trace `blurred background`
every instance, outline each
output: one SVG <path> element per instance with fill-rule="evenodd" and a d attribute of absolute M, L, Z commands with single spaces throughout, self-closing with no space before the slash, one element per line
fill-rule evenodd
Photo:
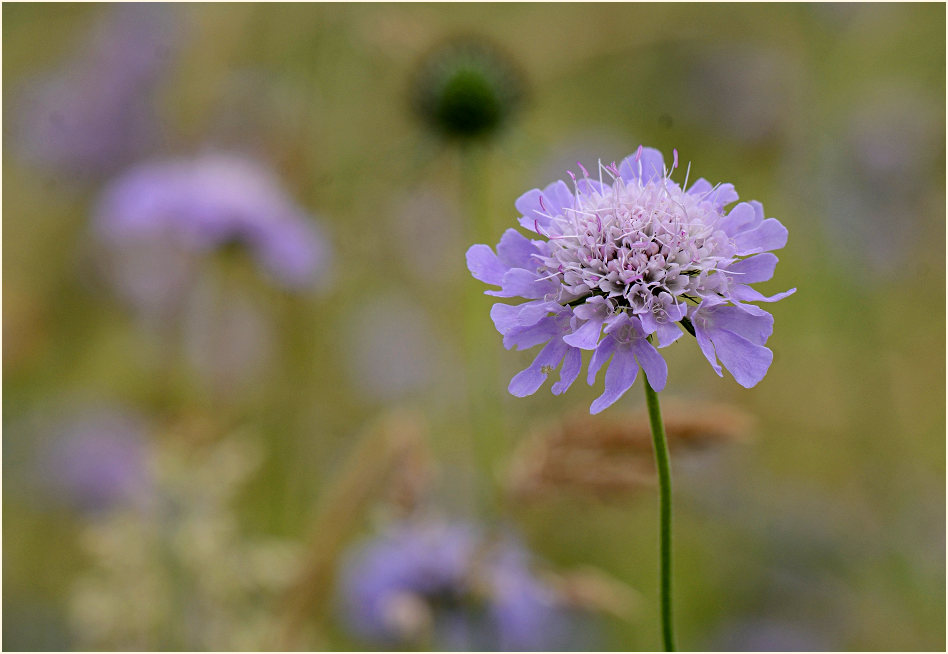
<path fill-rule="evenodd" d="M 595 5 L 121 5 L 15 4 L 3 9 L 3 643 L 7 650 L 140 649 L 647 649 L 659 649 L 657 505 L 640 383 L 598 421 L 586 412 L 599 390 L 580 383 L 563 396 L 510 397 L 506 384 L 536 353 L 504 351 L 487 313 L 492 302 L 465 269 L 464 252 L 471 243 L 495 243 L 516 218 L 515 198 L 562 177 L 571 166 L 619 160 L 644 143 L 692 162 L 692 177 L 733 183 L 743 199 L 758 199 L 791 233 L 769 293 L 797 287 L 796 295 L 774 306 L 773 368 L 753 391 L 716 377 L 688 336 L 664 352 L 671 371 L 664 398 L 673 453 L 677 626 L 683 650 L 945 650 L 945 148 L 944 5 Z M 439 100 L 461 70 L 461 96 L 488 112 L 457 122 Z"/>

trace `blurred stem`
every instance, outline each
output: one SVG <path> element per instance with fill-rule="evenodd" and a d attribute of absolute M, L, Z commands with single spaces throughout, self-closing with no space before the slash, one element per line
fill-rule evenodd
<path fill-rule="evenodd" d="M 465 368 L 467 375 L 466 383 L 470 418 L 470 437 L 469 450 L 480 471 L 490 472 L 497 436 L 501 430 L 498 405 L 492 383 L 496 376 L 496 357 L 489 353 L 485 335 L 490 331 L 484 329 L 486 309 L 481 289 L 473 284 L 471 278 L 466 278 L 463 296 L 464 300 Z M 488 200 L 487 147 L 479 144 L 463 144 L 460 149 L 461 179 L 461 202 L 467 227 L 467 243 L 490 243 L 492 230 Z M 493 488 L 479 489 L 475 486 L 472 493 L 476 499 L 482 490 L 489 499 L 494 497 Z M 475 484 L 480 475 L 474 475 Z"/>
<path fill-rule="evenodd" d="M 661 615 L 663 642 L 665 651 L 675 651 L 672 611 L 672 489 L 668 446 L 659 403 L 658 395 L 643 376 L 644 386 L 660 487 L 660 545 Z"/>

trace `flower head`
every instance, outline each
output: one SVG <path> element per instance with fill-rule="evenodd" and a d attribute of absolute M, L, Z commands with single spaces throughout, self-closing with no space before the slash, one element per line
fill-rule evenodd
<path fill-rule="evenodd" d="M 358 548 L 350 557 L 342 574 L 341 597 L 349 628 L 361 638 L 391 645 L 422 645 L 429 639 L 437 649 L 527 650 L 555 648 L 565 642 L 561 639 L 565 605 L 552 588 L 541 582 L 532 572 L 528 554 L 515 539 L 490 541 L 476 525 L 463 523 L 405 521 L 380 537 Z"/>
<path fill-rule="evenodd" d="M 211 154 L 192 159 L 167 159 L 140 164 L 118 178 L 107 188 L 99 204 L 95 226 L 104 242 L 119 249 L 160 241 L 170 241 L 178 249 L 194 253 L 218 249 L 237 243 L 247 248 L 259 266 L 277 283 L 285 287 L 296 288 L 319 282 L 325 271 L 328 254 L 318 226 L 283 190 L 273 174 L 253 161 L 234 155 Z"/>
<path fill-rule="evenodd" d="M 687 188 L 670 179 L 678 164 L 677 150 L 670 170 L 658 150 L 641 147 L 619 165 L 601 165 L 594 180 L 582 166 L 583 178 L 573 176 L 573 189 L 562 181 L 525 193 L 516 201 L 521 226 L 541 238 L 530 239 L 513 229 L 506 230 L 495 252 L 485 245 L 473 245 L 467 252 L 468 267 L 476 279 L 501 288 L 486 294 L 528 300 L 518 305 L 495 304 L 490 314 L 508 349 L 546 344 L 531 366 L 514 377 L 508 390 L 519 397 L 534 393 L 562 362 L 559 381 L 552 388 L 555 395 L 564 392 L 581 372 L 581 350 L 592 350 L 587 382 L 594 383 L 598 370 L 612 358 L 605 375 L 605 392 L 591 405 L 594 414 L 613 404 L 634 383 L 640 366 L 655 390 L 664 389 L 668 369 L 658 350 L 675 342 L 685 329 L 696 337 L 701 350 L 719 376 L 722 363 L 742 386 L 752 387 L 765 376 L 773 355 L 764 345 L 772 330 L 772 316 L 749 302 L 780 300 L 796 289 L 765 298 L 749 284 L 771 279 L 778 258 L 768 251 L 784 247 L 788 232 L 778 220 L 765 217 L 760 202 L 743 202 L 725 211 L 738 197 L 731 184 L 712 185 L 702 178 Z"/>
<path fill-rule="evenodd" d="M 464 39 L 436 48 L 423 61 L 413 83 L 412 98 L 416 113 L 434 130 L 447 138 L 465 140 L 487 137 L 497 132 L 519 105 L 522 93 L 520 79 L 514 68 L 500 52 L 487 42 L 473 39 Z"/>
<path fill-rule="evenodd" d="M 151 486 L 146 459 L 146 428 L 140 416 L 120 408 L 103 406 L 90 408 L 70 414 L 54 426 L 40 457 L 39 472 L 44 485 L 52 497 L 80 510 L 98 512 L 141 499 Z"/>
<path fill-rule="evenodd" d="M 16 129 L 15 144 L 23 156 L 34 164 L 54 172 L 67 174 L 71 178 L 87 178 L 113 172 L 160 141 L 161 127 L 154 99 L 162 76 L 169 67 L 170 56 L 181 40 L 177 17 L 170 7 L 159 5 L 128 5 L 112 6 L 93 27 L 87 41 L 65 67 L 31 77 L 23 84 L 15 110 Z"/>

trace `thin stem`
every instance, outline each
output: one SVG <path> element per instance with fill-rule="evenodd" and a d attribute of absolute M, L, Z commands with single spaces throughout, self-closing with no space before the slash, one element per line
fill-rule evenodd
<path fill-rule="evenodd" d="M 659 402 L 658 395 L 650 385 L 647 379 L 643 379 L 659 480 L 660 494 L 660 550 L 661 608 L 663 643 L 666 651 L 675 651 L 675 646 L 672 615 L 672 491 L 669 456 L 666 437 Z"/>
<path fill-rule="evenodd" d="M 479 470 L 491 470 L 494 465 L 494 454 L 502 445 L 501 440 L 503 429 L 498 394 L 492 391 L 497 375 L 496 343 L 485 328 L 490 322 L 486 315 L 486 305 L 482 287 L 466 274 L 463 296 L 464 306 L 461 316 L 464 322 L 466 369 L 469 421 L 469 443 L 465 454 Z M 468 243 L 490 243 L 494 233 L 489 206 L 489 149 L 483 144 L 464 144 L 460 149 L 460 188 Z M 471 481 L 472 503 L 482 509 L 497 502 L 496 488 L 491 483 L 478 485 L 476 474 Z"/>

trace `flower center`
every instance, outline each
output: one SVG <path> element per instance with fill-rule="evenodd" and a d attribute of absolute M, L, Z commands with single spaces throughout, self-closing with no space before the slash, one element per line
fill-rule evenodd
<path fill-rule="evenodd" d="M 629 310 L 635 314 L 648 312 L 664 318 L 669 304 L 692 298 L 700 286 L 726 284 L 726 278 L 714 271 L 733 254 L 726 235 L 714 228 L 720 215 L 711 205 L 685 193 L 676 185 L 664 179 L 644 184 L 617 179 L 614 186 L 577 194 L 577 208 L 567 210 L 553 223 L 558 232 L 550 235 L 550 254 L 542 263 L 561 283 L 560 301 L 572 302 L 583 297 L 597 295 L 607 297 L 614 310 Z"/>

